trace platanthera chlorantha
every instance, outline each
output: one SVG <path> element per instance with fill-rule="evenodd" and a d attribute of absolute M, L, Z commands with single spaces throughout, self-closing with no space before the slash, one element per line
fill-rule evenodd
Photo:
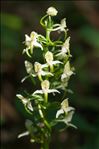
<path fill-rule="evenodd" d="M 74 68 L 70 66 L 70 58 L 72 57 L 70 51 L 70 39 L 67 35 L 68 30 L 66 24 L 66 20 L 65 18 L 60 21 L 60 23 L 55 23 L 54 20 L 54 16 L 56 16 L 58 12 L 54 7 L 49 7 L 51 8 L 48 8 L 45 16 L 41 18 L 40 22 L 41 26 L 45 29 L 46 35 L 44 36 L 35 32 L 36 31 L 32 31 L 30 35 L 25 34 L 25 48 L 22 52 L 27 55 L 28 59 L 30 58 L 30 61 L 26 60 L 25 59 L 25 64 L 27 75 L 27 76 L 22 79 L 22 82 L 26 80 L 27 79 L 32 79 L 31 83 L 36 82 L 32 85 L 35 86 L 37 81 L 39 85 L 39 89 L 31 93 L 29 93 L 24 96 L 20 94 L 16 95 L 23 104 L 27 112 L 31 115 L 31 119 L 27 119 L 25 123 L 26 129 L 26 131 L 18 136 L 18 138 L 29 135 L 30 137 L 30 141 L 33 142 L 40 143 L 41 145 L 41 149 L 47 149 L 49 148 L 49 144 L 51 140 L 51 135 L 54 128 L 57 130 L 60 127 L 56 127 L 59 125 L 62 126 L 59 130 L 63 130 L 70 126 L 76 128 L 71 122 L 73 114 L 75 109 L 74 108 L 69 106 L 68 99 L 65 94 L 65 93 L 69 91 L 68 87 L 68 83 L 71 76 L 71 75 L 75 73 L 73 72 Z M 37 61 L 33 62 L 34 56 L 34 50 L 35 52 L 41 49 L 42 53 L 42 63 L 41 61 Z M 55 33 L 58 35 L 57 40 L 53 40 L 51 36 Z M 58 96 L 62 98 L 57 100 Z"/>

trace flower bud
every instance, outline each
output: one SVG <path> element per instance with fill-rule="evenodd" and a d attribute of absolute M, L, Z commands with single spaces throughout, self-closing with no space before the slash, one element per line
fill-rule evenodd
<path fill-rule="evenodd" d="M 56 16 L 58 12 L 54 7 L 49 7 L 47 10 L 47 14 L 51 16 Z"/>

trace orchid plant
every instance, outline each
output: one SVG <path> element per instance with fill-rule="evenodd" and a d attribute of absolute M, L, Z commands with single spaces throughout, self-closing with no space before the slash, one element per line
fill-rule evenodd
<path fill-rule="evenodd" d="M 64 123 L 64 128 L 61 129 L 63 130 L 70 126 L 76 128 L 71 122 L 75 109 L 73 107 L 69 106 L 68 98 L 67 97 L 63 95 L 63 97 L 59 100 L 51 101 L 50 96 L 52 99 L 55 95 L 57 99 L 57 94 L 65 93 L 70 89 L 66 88 L 68 87 L 68 83 L 70 78 L 74 73 L 74 69 L 70 64 L 70 60 L 71 56 L 70 51 L 70 39 L 67 35 L 68 30 L 66 24 L 66 20 L 65 18 L 61 20 L 60 25 L 59 23 L 55 24 L 54 21 L 54 16 L 56 16 L 58 12 L 54 7 L 51 7 L 47 9 L 46 14 L 45 16 L 41 18 L 40 22 L 41 26 L 45 29 L 46 35 L 44 36 L 33 31 L 31 33 L 29 37 L 26 33 L 25 38 L 25 42 L 24 42 L 26 47 L 23 51 L 23 54 L 25 54 L 29 57 L 32 62 L 25 60 L 25 66 L 27 74 L 27 76 L 22 79 L 22 82 L 29 78 L 39 82 L 40 86 L 40 88 L 31 93 L 29 93 L 24 96 L 20 94 L 17 94 L 18 99 L 22 102 L 27 112 L 31 115 L 32 115 L 33 119 L 27 119 L 25 123 L 26 129 L 26 131 L 21 134 L 18 135 L 18 138 L 29 135 L 30 137 L 30 141 L 33 142 L 40 143 L 41 145 L 41 149 L 49 149 L 49 144 L 51 140 L 51 135 L 53 128 L 54 128 L 59 124 Z M 42 54 L 43 64 L 39 61 L 33 62 L 33 51 L 37 49 L 42 50 Z M 55 40 L 51 39 L 51 32 L 53 35 L 53 31 L 54 32 L 58 33 L 59 37 L 57 40 Z M 53 118 L 49 119 L 47 114 L 49 110 L 50 109 L 54 111 L 54 113 Z M 60 38 L 62 34 L 64 37 Z M 51 93 L 51 96 L 48 95 Z M 35 86 L 35 84 L 32 85 Z M 53 108 L 50 107 L 55 107 Z"/>

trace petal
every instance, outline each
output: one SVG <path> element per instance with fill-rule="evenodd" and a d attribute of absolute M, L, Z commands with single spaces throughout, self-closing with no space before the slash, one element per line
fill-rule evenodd
<path fill-rule="evenodd" d="M 25 49 L 24 49 L 22 53 L 24 54 L 25 52 L 30 58 L 31 56 L 29 52 L 30 48 L 30 47 L 29 47 Z"/>
<path fill-rule="evenodd" d="M 31 111 L 33 111 L 33 109 L 32 105 L 30 101 L 28 101 L 27 104 L 27 108 Z"/>
<path fill-rule="evenodd" d="M 24 132 L 18 135 L 18 139 L 19 138 L 29 135 L 29 132 L 27 131 L 25 132 Z"/>
<path fill-rule="evenodd" d="M 41 71 L 41 75 L 44 76 L 48 75 L 53 76 L 53 74 L 49 72 Z"/>
<path fill-rule="evenodd" d="M 56 55 L 59 59 L 62 59 L 66 57 L 68 55 L 65 53 L 61 52 Z"/>
<path fill-rule="evenodd" d="M 74 72 L 70 71 L 66 73 L 68 74 L 66 75 L 71 76 L 73 73 Z"/>
<path fill-rule="evenodd" d="M 66 26 L 66 18 L 63 18 L 61 21 L 61 25 L 64 29 Z"/>
<path fill-rule="evenodd" d="M 65 41 L 64 45 L 62 46 L 65 47 L 68 51 L 69 49 L 69 45 L 70 47 L 69 41 L 70 43 L 70 37 L 68 37 Z"/>
<path fill-rule="evenodd" d="M 31 95 L 39 94 L 43 94 L 43 91 L 41 90 L 37 90 Z"/>
<path fill-rule="evenodd" d="M 48 67 L 48 64 L 42 64 L 42 68 L 44 68 Z"/>
<path fill-rule="evenodd" d="M 67 113 L 71 111 L 74 111 L 76 109 L 72 107 L 66 107 L 68 108 L 64 108 L 64 111 Z"/>
<path fill-rule="evenodd" d="M 59 109 L 61 110 L 58 110 L 56 114 L 56 118 L 57 118 L 62 114 L 64 113 L 63 109 Z"/>
<path fill-rule="evenodd" d="M 61 76 L 61 81 L 64 81 L 65 78 L 67 78 L 67 76 L 64 72 Z"/>
<path fill-rule="evenodd" d="M 59 64 L 59 63 L 63 64 L 63 63 L 57 60 L 55 61 L 53 61 L 52 64 L 54 65 L 55 64 Z"/>
<path fill-rule="evenodd" d="M 61 104 L 62 109 L 64 110 L 68 108 L 69 107 L 68 98 L 66 99 L 64 99 Z"/>
<path fill-rule="evenodd" d="M 31 39 L 26 33 L 25 35 L 25 40 L 26 42 L 31 41 Z"/>
<path fill-rule="evenodd" d="M 50 89 L 49 88 L 48 93 L 54 93 L 55 92 L 60 93 L 58 90 L 54 89 Z"/>
<path fill-rule="evenodd" d="M 30 77 L 29 75 L 25 77 L 21 80 L 21 83 L 23 83 L 26 79 Z"/>
<path fill-rule="evenodd" d="M 75 111 L 70 111 L 63 120 L 65 122 L 63 123 L 69 124 L 67 123 L 71 122 L 74 112 Z"/>
<path fill-rule="evenodd" d="M 54 24 L 53 27 L 59 27 L 61 25 L 59 24 Z"/>
<path fill-rule="evenodd" d="M 56 56 L 61 56 L 62 54 L 61 50 L 60 53 L 56 54 Z"/>
<path fill-rule="evenodd" d="M 41 44 L 37 42 L 34 42 L 34 46 L 39 47 L 43 50 L 43 48 Z"/>
<path fill-rule="evenodd" d="M 68 50 L 63 46 L 61 50 L 62 54 L 64 54 L 68 52 Z"/>
<path fill-rule="evenodd" d="M 27 101 L 28 100 L 21 95 L 22 94 L 17 94 L 16 96 L 20 99 L 21 99 L 22 102 L 25 106 L 27 102 Z"/>
<path fill-rule="evenodd" d="M 70 123 L 67 125 L 70 126 L 76 129 L 78 128 L 74 125 Z"/>
<path fill-rule="evenodd" d="M 35 76 L 37 75 L 32 73 L 31 76 L 33 77 L 37 77 Z"/>

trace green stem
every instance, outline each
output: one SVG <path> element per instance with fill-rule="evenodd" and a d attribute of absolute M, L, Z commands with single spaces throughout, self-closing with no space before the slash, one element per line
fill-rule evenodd
<path fill-rule="evenodd" d="M 40 23 L 43 27 L 47 27 L 46 26 L 44 23 L 46 23 L 44 21 L 47 17 L 49 15 L 45 15 L 45 16 L 41 18 Z"/>
<path fill-rule="evenodd" d="M 46 31 L 46 38 L 48 42 L 50 39 L 50 32 L 47 28 Z"/>
<path fill-rule="evenodd" d="M 48 93 L 45 93 L 44 96 L 46 104 L 48 101 Z"/>
<path fill-rule="evenodd" d="M 39 80 L 42 82 L 43 80 L 41 75 L 38 75 Z"/>
<path fill-rule="evenodd" d="M 41 149 L 49 149 L 49 141 L 48 140 L 44 140 L 44 143 L 41 144 Z"/>
<path fill-rule="evenodd" d="M 47 127 L 50 132 L 51 130 L 50 126 L 44 117 L 42 110 L 40 105 L 38 105 L 39 113 L 41 117 L 44 122 L 44 123 Z"/>
<path fill-rule="evenodd" d="M 54 68 L 53 64 L 52 63 L 50 66 L 50 70 L 53 74 Z"/>

